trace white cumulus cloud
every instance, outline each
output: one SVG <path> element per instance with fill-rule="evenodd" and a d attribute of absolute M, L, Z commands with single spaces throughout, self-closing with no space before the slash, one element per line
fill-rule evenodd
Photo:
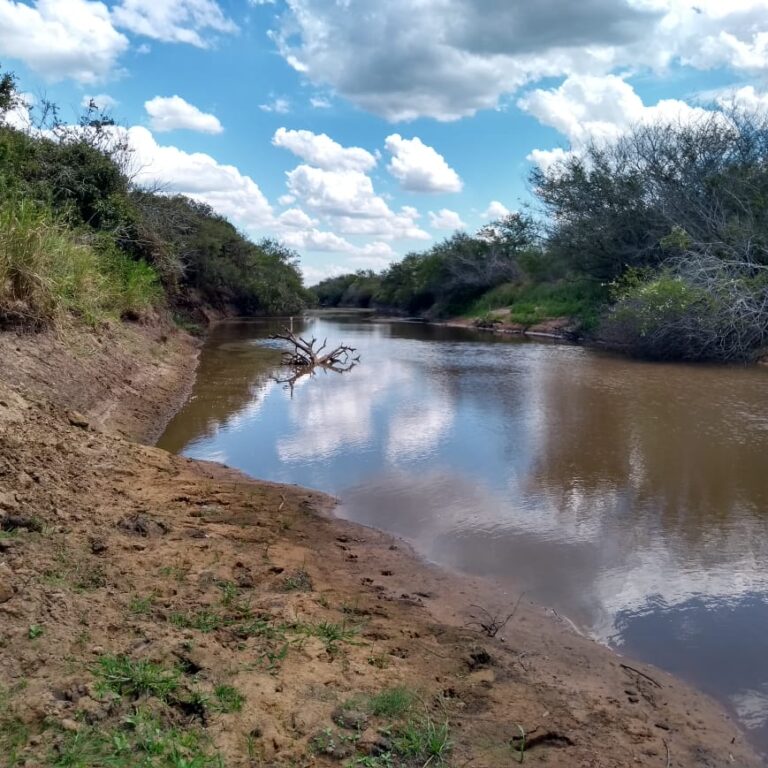
<path fill-rule="evenodd" d="M 389 216 L 391 212 L 385 200 L 374 193 L 372 180 L 365 174 L 356 170 L 345 170 L 331 171 L 302 164 L 287 173 L 287 183 L 289 192 L 297 198 L 303 200 L 307 207 L 317 212 L 332 215 L 368 217 L 375 218 Z"/>
<path fill-rule="evenodd" d="M 354 244 L 333 232 L 312 228 L 305 230 L 289 231 L 282 234 L 281 238 L 288 246 L 301 250 L 315 252 L 328 252 L 347 255 L 352 257 L 351 263 L 361 266 L 363 259 L 368 266 L 384 266 L 395 258 L 396 254 L 389 244 L 380 241 L 376 241 L 360 246 Z"/>
<path fill-rule="evenodd" d="M 457 173 L 449 166 L 444 157 L 433 148 L 423 143 L 420 138 L 405 139 L 397 133 L 386 137 L 385 145 L 392 157 L 387 169 L 399 181 L 402 188 L 408 191 L 434 193 L 459 192 L 463 187 L 463 183 Z"/>
<path fill-rule="evenodd" d="M 312 218 L 300 208 L 290 208 L 279 215 L 278 220 L 279 224 L 284 227 L 290 229 L 306 229 L 313 228 L 318 224 L 317 220 Z"/>
<path fill-rule="evenodd" d="M 344 147 L 325 134 L 316 134 L 307 130 L 290 130 L 282 127 L 277 129 L 272 140 L 274 146 L 286 149 L 313 166 L 329 170 L 345 170 L 368 171 L 376 165 L 377 160 L 371 153 L 361 147 Z"/>
<path fill-rule="evenodd" d="M 187 43 L 199 47 L 208 47 L 210 43 L 208 36 L 211 32 L 231 34 L 237 32 L 237 25 L 226 16 L 215 0 L 122 0 L 112 11 L 112 17 L 116 26 L 127 29 L 136 34 L 167 42 Z"/>
<path fill-rule="evenodd" d="M 527 3 L 513 0 L 394 0 L 374 4 L 367 0 L 286 0 L 287 10 L 273 36 L 284 59 L 313 84 L 346 97 L 360 107 L 393 121 L 430 117 L 449 121 L 499 106 L 501 98 L 543 78 L 609 74 L 627 68 L 659 71 L 676 64 L 707 70 L 727 68 L 741 72 L 764 74 L 768 69 L 767 0 L 598 0 L 539 0 Z"/>
<path fill-rule="evenodd" d="M 506 216 L 510 213 L 509 209 L 499 201 L 493 200 L 489 204 L 487 209 L 480 214 L 482 218 L 487 221 L 494 221 L 502 218 Z"/>
<path fill-rule="evenodd" d="M 256 182 L 233 166 L 220 163 L 206 153 L 188 153 L 174 146 L 158 144 L 152 133 L 144 127 L 136 126 L 127 129 L 127 138 L 135 153 L 136 183 L 160 187 L 165 192 L 183 194 L 208 204 L 219 213 L 245 229 L 253 230 L 273 226 L 274 218 L 272 208 Z"/>
<path fill-rule="evenodd" d="M 166 132 L 183 129 L 212 134 L 218 134 L 223 131 L 223 127 L 217 117 L 212 114 L 206 113 L 177 95 L 169 97 L 157 96 L 145 102 L 144 106 L 150 118 L 150 127 L 157 132 Z"/>
<path fill-rule="evenodd" d="M 113 27 L 109 9 L 104 3 L 85 0 L 39 0 L 30 4 L 8 0 L 0 0 L 0 56 L 17 59 L 25 63 L 29 68 L 50 82 L 71 79 L 84 83 L 92 83 L 105 79 L 116 68 L 118 57 L 128 49 L 129 39 Z"/>
<path fill-rule="evenodd" d="M 393 211 L 383 197 L 376 194 L 371 178 L 361 171 L 353 170 L 328 170 L 303 164 L 286 173 L 290 198 L 301 201 L 302 205 L 314 213 L 325 217 L 339 233 L 346 235 L 356 235 L 382 238 L 386 240 L 399 239 L 409 239 L 426 240 L 431 236 L 420 228 L 417 221 L 420 215 L 414 207 L 404 206 L 398 211 Z"/>
<path fill-rule="evenodd" d="M 518 106 L 538 119 L 541 123 L 553 127 L 569 140 L 572 149 L 578 150 L 591 141 L 610 141 L 616 139 L 632 125 L 659 122 L 671 123 L 690 122 L 709 117 L 712 112 L 677 99 L 666 99 L 650 106 L 645 105 L 632 86 L 621 77 L 610 75 L 600 77 L 588 75 L 572 75 L 556 88 L 534 90 L 522 96 L 518 101 Z M 545 168 L 567 157 L 568 152 L 561 147 L 549 150 L 535 149 L 527 157 Z"/>
<path fill-rule="evenodd" d="M 465 228 L 466 225 L 457 212 L 444 208 L 437 212 L 429 211 L 430 224 L 433 229 L 452 230 L 452 231 Z"/>

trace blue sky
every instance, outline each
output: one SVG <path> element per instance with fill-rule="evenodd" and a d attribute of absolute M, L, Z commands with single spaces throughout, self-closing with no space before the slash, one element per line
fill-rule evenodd
<path fill-rule="evenodd" d="M 308 283 L 348 269 L 381 268 L 408 251 L 424 248 L 461 227 L 473 232 L 488 220 L 530 200 L 525 179 L 532 163 L 548 164 L 590 140 L 610 140 L 636 121 L 698 119 L 712 103 L 735 95 L 750 106 L 768 108 L 768 0 L 704 0 L 695 4 L 676 0 L 437 0 L 159 0 L 0 0 L 0 62 L 16 72 L 32 106 L 43 94 L 62 105 L 64 116 L 76 116 L 85 98 L 107 102 L 134 145 L 136 181 L 205 200 L 253 237 L 276 236 L 298 250 Z"/>

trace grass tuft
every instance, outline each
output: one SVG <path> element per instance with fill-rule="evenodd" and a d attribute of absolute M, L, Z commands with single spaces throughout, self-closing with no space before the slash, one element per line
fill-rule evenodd
<path fill-rule="evenodd" d="M 199 731 L 171 726 L 143 709 L 139 709 L 123 721 L 119 727 L 109 730 L 97 727 L 85 728 L 73 734 L 67 734 L 51 757 L 50 765 L 54 768 L 176 768 L 223 768 L 222 758 L 215 752 L 207 740 Z"/>
<path fill-rule="evenodd" d="M 234 687 L 230 685 L 221 684 L 215 687 L 214 692 L 217 702 L 217 708 L 224 713 L 241 712 L 245 699 L 244 695 Z"/>
<path fill-rule="evenodd" d="M 369 699 L 369 708 L 374 716 L 389 718 L 397 717 L 401 717 L 410 711 L 416 700 L 416 696 L 414 692 L 404 687 L 400 686 L 383 690 Z"/>
<path fill-rule="evenodd" d="M 203 608 L 202 610 L 185 614 L 179 613 L 171 613 L 169 620 L 175 627 L 195 629 L 207 634 L 222 628 L 225 624 L 225 618 L 217 613 Z"/>
<path fill-rule="evenodd" d="M 108 691 L 118 695 L 136 698 L 147 694 L 164 700 L 179 688 L 180 671 L 174 668 L 167 668 L 148 660 L 133 660 L 125 656 L 102 656 L 98 661 L 94 672 L 99 681 L 99 687 L 102 693 Z"/>
<path fill-rule="evenodd" d="M 450 739 L 450 730 L 447 722 L 438 724 L 428 717 L 418 720 L 411 720 L 396 731 L 394 739 L 395 750 L 404 757 L 416 759 L 438 765 L 443 763 L 452 746 Z"/>

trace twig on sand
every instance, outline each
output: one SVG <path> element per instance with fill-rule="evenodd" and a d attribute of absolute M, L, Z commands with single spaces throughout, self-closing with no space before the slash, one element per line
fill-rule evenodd
<path fill-rule="evenodd" d="M 479 618 L 475 618 L 471 621 L 466 623 L 465 626 L 477 626 L 489 637 L 493 638 L 501 631 L 514 616 L 525 593 L 523 591 L 519 596 L 512 610 L 506 617 L 502 619 L 500 614 L 492 614 L 484 607 L 473 603 L 470 607 L 480 610 L 484 616 Z"/>
<path fill-rule="evenodd" d="M 634 672 L 636 674 L 644 678 L 650 682 L 658 688 L 660 689 L 664 687 L 653 678 L 647 674 L 629 665 L 624 663 L 620 663 L 620 667 L 628 671 Z"/>

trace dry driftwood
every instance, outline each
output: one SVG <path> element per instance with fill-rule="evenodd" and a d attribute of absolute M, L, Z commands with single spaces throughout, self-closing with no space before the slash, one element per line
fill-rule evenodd
<path fill-rule="evenodd" d="M 288 328 L 284 328 L 282 332 L 273 334 L 270 338 L 287 342 L 294 348 L 283 352 L 283 364 L 293 369 L 290 375 L 282 378 L 275 377 L 276 381 L 289 387 L 292 391 L 297 380 L 306 375 L 313 375 L 316 369 L 341 373 L 351 371 L 359 361 L 359 355 L 355 355 L 356 349 L 345 344 L 341 344 L 326 353 L 327 337 L 318 348 L 315 336 L 308 340 L 296 334 Z"/>

